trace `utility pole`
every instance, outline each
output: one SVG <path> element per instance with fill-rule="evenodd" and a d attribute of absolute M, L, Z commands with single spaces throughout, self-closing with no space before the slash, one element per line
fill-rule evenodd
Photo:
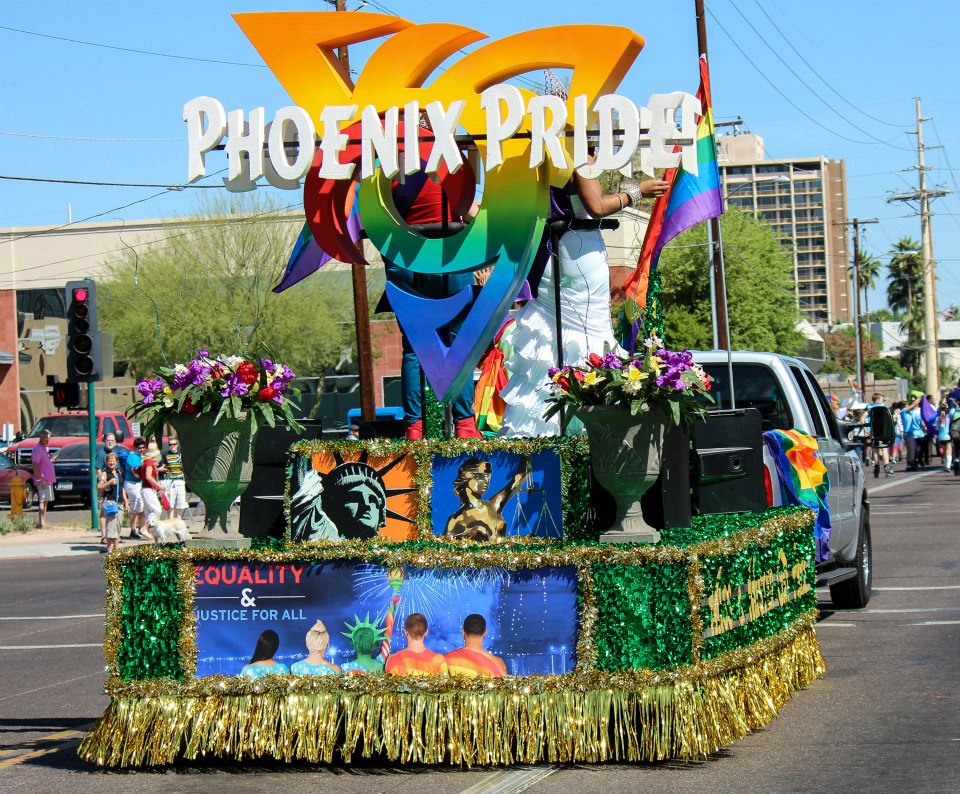
<path fill-rule="evenodd" d="M 365 422 L 372 422 L 376 419 L 372 358 L 372 351 L 365 265 L 353 262 L 351 266 L 359 377 L 361 420 Z M 348 47 L 344 45 L 338 49 L 338 57 L 344 71 L 345 80 L 351 85 Z M 335 7 L 337 12 L 346 12 L 345 0 L 336 0 Z"/>
<path fill-rule="evenodd" d="M 891 196 L 887 201 L 919 201 L 919 212 L 921 220 L 921 255 L 923 267 L 924 352 L 925 391 L 939 400 L 940 392 L 938 334 L 936 308 L 935 275 L 935 263 L 933 259 L 933 249 L 930 204 L 931 199 L 947 195 L 949 191 L 940 188 L 932 190 L 926 187 L 925 147 L 923 139 L 923 122 L 930 119 L 922 117 L 920 97 L 916 97 L 916 131 L 908 133 L 917 135 L 919 187 L 918 192 Z"/>
<path fill-rule="evenodd" d="M 714 299 L 715 335 L 714 344 L 717 349 L 730 350 L 729 327 L 726 296 L 725 271 L 722 253 L 722 242 L 719 218 L 715 217 L 707 221 L 707 232 L 711 266 L 711 292 Z M 704 0 L 695 0 L 698 47 L 698 57 L 706 57 L 708 52 Z"/>
<path fill-rule="evenodd" d="M 878 223 L 878 219 L 862 220 L 855 218 L 851 221 L 840 224 L 845 226 L 852 225 L 853 261 L 853 287 L 855 295 L 854 306 L 854 315 L 856 350 L 856 360 L 857 378 L 861 391 L 862 401 L 867 402 L 864 363 L 864 356 L 860 301 L 862 288 L 860 273 L 861 258 L 859 240 L 859 225 L 864 224 Z"/>

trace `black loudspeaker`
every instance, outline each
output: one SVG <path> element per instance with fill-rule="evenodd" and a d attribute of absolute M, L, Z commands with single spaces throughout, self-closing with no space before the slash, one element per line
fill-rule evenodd
<path fill-rule="evenodd" d="M 261 536 L 281 537 L 285 530 L 285 519 L 283 511 L 283 498 L 286 482 L 287 453 L 294 442 L 301 440 L 314 440 L 322 438 L 322 423 L 317 420 L 300 420 L 304 427 L 304 434 L 297 434 L 287 428 L 274 428 L 264 427 L 258 432 L 254 454 L 254 468 L 251 482 L 241 498 L 239 527 L 240 533 L 248 537 Z"/>
<path fill-rule="evenodd" d="M 693 428 L 692 475 L 692 497 L 694 512 L 698 514 L 710 514 L 763 511 L 767 506 L 764 478 L 762 416 L 756 409 L 709 411 L 707 420 L 695 422 Z"/>
<path fill-rule="evenodd" d="M 649 524 L 658 529 L 669 527 L 690 527 L 692 518 L 690 488 L 690 428 L 672 426 L 666 432 L 662 451 L 660 475 L 641 500 L 641 504 L 644 517 Z"/>
<path fill-rule="evenodd" d="M 661 458 L 660 476 L 641 499 L 641 506 L 645 520 L 656 529 L 668 527 L 689 527 L 691 523 L 690 476 L 690 432 L 688 428 L 672 427 L 666 432 Z M 592 525 L 595 532 L 602 532 L 611 527 L 616 517 L 616 506 L 614 498 L 593 478 L 591 488 L 591 499 Z"/>
<path fill-rule="evenodd" d="M 378 438 L 401 439 L 405 438 L 406 426 L 404 420 L 390 419 L 379 419 L 371 422 L 364 422 L 359 425 L 359 439 L 364 440 Z"/>

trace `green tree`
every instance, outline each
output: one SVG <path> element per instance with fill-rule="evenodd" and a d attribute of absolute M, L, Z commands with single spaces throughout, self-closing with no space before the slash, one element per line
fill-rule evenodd
<path fill-rule="evenodd" d="M 770 228 L 742 211 L 730 207 L 721 220 L 724 250 L 730 335 L 733 348 L 792 353 L 802 344 L 802 337 L 796 329 L 799 316 L 794 291 L 792 258 Z M 664 249 L 660 262 L 665 318 L 665 337 L 670 346 L 703 349 L 713 348 L 711 315 L 708 250 L 706 243 L 706 224 L 701 223 L 678 237 Z"/>
<path fill-rule="evenodd" d="M 902 314 L 900 329 L 907 335 L 906 343 L 901 352 L 900 361 L 915 377 L 919 375 L 924 326 L 923 317 L 923 264 L 920 252 L 920 244 L 912 238 L 903 237 L 894 246 L 888 267 L 887 303 L 891 310 Z"/>
<path fill-rule="evenodd" d="M 865 321 L 870 314 L 869 303 L 869 290 L 876 287 L 877 279 L 882 269 L 883 263 L 879 258 L 870 254 L 861 254 L 859 268 L 859 287 L 862 292 L 863 300 L 861 318 Z M 855 274 L 855 269 L 852 263 L 849 267 L 851 280 Z"/>
<path fill-rule="evenodd" d="M 280 294 L 271 293 L 282 274 L 302 221 L 280 210 L 274 202 L 247 194 L 220 198 L 203 203 L 199 215 L 184 222 L 183 230 L 144 248 L 133 248 L 109 265 L 109 277 L 100 285 L 101 326 L 113 334 L 114 358 L 138 378 L 148 375 L 162 364 L 188 361 L 201 347 L 214 353 L 273 356 L 301 375 L 322 375 L 324 368 L 336 364 L 343 349 L 354 345 L 352 306 L 349 271 L 321 271 Z"/>
<path fill-rule="evenodd" d="M 864 369 L 873 373 L 876 379 L 883 380 L 899 378 L 910 379 L 910 373 L 896 359 L 890 358 L 866 358 L 864 362 Z"/>

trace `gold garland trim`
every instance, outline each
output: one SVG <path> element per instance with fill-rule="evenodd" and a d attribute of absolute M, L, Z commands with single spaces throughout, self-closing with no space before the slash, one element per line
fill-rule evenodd
<path fill-rule="evenodd" d="M 154 765 L 211 755 L 236 759 L 267 758 L 327 763 L 381 755 L 391 762 L 459 765 L 558 762 L 646 761 L 701 758 L 771 722 L 792 695 L 825 673 L 811 613 L 777 636 L 688 668 L 660 672 L 576 673 L 553 677 L 512 678 L 484 681 L 392 679 L 388 676 L 359 676 L 331 688 L 325 679 L 236 681 L 229 689 L 221 677 L 181 685 L 168 681 L 111 684 L 113 702 L 79 747 L 80 758 L 103 767 Z"/>

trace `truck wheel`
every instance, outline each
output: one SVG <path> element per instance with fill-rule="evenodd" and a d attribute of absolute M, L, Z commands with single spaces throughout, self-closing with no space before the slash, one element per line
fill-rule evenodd
<path fill-rule="evenodd" d="M 872 542 L 868 514 L 864 507 L 861 513 L 859 537 L 856 557 L 854 563 L 857 570 L 857 576 L 838 583 L 830 588 L 831 599 L 835 607 L 842 609 L 860 609 L 867 605 L 871 597 L 872 575 Z"/>

